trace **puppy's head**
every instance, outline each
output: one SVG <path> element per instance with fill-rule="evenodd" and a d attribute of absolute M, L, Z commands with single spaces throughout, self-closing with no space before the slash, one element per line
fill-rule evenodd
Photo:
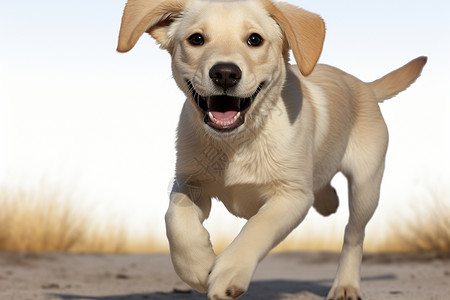
<path fill-rule="evenodd" d="M 124 11 L 119 39 L 118 52 L 128 52 L 144 32 L 148 32 L 171 54 L 173 75 L 178 85 L 185 93 L 198 112 L 200 120 L 208 131 L 218 134 L 240 130 L 246 122 L 246 115 L 257 115 L 261 101 L 276 101 L 284 82 L 289 49 L 292 49 L 300 71 L 305 76 L 309 75 L 314 68 L 321 53 L 325 31 L 324 23 L 319 16 L 286 3 L 273 3 L 267 0 L 129 0 Z"/>

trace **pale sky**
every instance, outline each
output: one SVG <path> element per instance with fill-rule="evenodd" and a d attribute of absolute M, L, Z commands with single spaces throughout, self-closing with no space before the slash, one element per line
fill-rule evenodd
<path fill-rule="evenodd" d="M 113 0 L 79 1 L 24 0 L 3 2 L 0 12 L 0 186 L 14 186 L 34 189 L 43 183 L 71 192 L 76 203 L 85 203 L 106 220 L 113 218 L 124 220 L 130 231 L 141 233 L 152 231 L 164 237 L 163 217 L 168 203 L 167 189 L 174 172 L 175 156 L 174 146 L 175 130 L 184 97 L 177 89 L 170 72 L 170 56 L 158 47 L 149 36 L 142 37 L 135 48 L 125 55 L 115 52 L 121 16 L 125 1 Z M 407 91 L 381 105 L 390 133 L 390 142 L 379 210 L 368 228 L 375 232 L 400 215 L 411 218 L 410 210 L 427 206 L 428 190 L 437 191 L 450 198 L 450 165 L 450 5 L 448 1 L 330 1 L 288 1 L 320 14 L 327 24 L 327 35 L 321 62 L 340 68 L 365 81 L 375 80 L 418 56 L 426 55 L 430 58 L 420 79 Z M 342 200 L 338 215 L 327 219 L 320 218 L 313 211 L 306 224 L 299 227 L 295 233 L 314 228 L 320 233 L 336 227 L 343 229 L 347 215 L 346 201 Z M 223 227 L 224 222 L 234 222 L 221 206 L 215 206 L 212 217 L 220 221 L 207 221 L 214 232 L 227 232 L 231 225 L 238 230 L 240 221 Z M 344 180 L 337 179 L 341 199 L 346 197 Z"/>

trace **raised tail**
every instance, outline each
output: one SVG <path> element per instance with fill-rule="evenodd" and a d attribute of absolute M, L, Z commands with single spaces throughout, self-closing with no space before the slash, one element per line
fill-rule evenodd
<path fill-rule="evenodd" d="M 395 70 L 379 79 L 367 84 L 371 87 L 378 101 L 378 102 L 382 102 L 393 97 L 402 91 L 408 88 L 420 75 L 423 68 L 427 61 L 427 57 L 421 56 L 411 61 L 405 65 L 396 70 Z"/>

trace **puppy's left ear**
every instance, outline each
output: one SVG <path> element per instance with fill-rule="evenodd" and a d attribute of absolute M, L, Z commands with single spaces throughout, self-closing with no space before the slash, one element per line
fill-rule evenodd
<path fill-rule="evenodd" d="M 325 36 L 325 24 L 322 18 L 318 15 L 307 11 L 287 3 L 281 2 L 273 3 L 269 0 L 265 0 L 264 3 L 266 9 L 279 25 L 285 34 L 289 46 L 292 50 L 299 69 L 304 76 L 309 75 L 313 70 L 321 54 Z"/>
<path fill-rule="evenodd" d="M 123 15 L 120 31 L 117 51 L 122 52 L 127 52 L 133 48 L 138 40 L 144 32 L 148 32 L 154 38 L 158 41 L 162 48 L 166 49 L 171 53 L 171 44 L 168 35 L 168 28 L 174 18 L 178 16 L 185 8 L 185 0 L 129 0 L 126 5 Z"/>

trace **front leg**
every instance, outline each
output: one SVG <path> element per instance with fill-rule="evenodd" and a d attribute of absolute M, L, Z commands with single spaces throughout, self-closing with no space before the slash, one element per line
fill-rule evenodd
<path fill-rule="evenodd" d="M 262 208 L 252 217 L 248 221 L 239 234 L 226 250 L 221 254 L 217 258 L 208 281 L 208 299 L 212 300 L 225 299 L 234 299 L 242 295 L 247 289 L 258 262 L 263 259 L 266 254 L 281 241 L 303 220 L 307 213 L 313 202 L 313 193 L 296 191 L 290 192 L 279 193 L 266 202 Z"/>
<path fill-rule="evenodd" d="M 193 196 L 197 199 L 190 199 L 194 197 L 188 197 L 189 191 L 184 191 L 174 188 L 171 194 L 169 207 L 165 217 L 167 236 L 169 241 L 171 258 L 176 272 L 180 277 L 184 281 L 197 291 L 204 293 L 206 292 L 208 276 L 212 268 L 215 258 L 215 254 L 212 248 L 208 231 L 203 227 L 202 223 L 208 216 L 211 206 L 211 200 L 200 195 Z"/>

